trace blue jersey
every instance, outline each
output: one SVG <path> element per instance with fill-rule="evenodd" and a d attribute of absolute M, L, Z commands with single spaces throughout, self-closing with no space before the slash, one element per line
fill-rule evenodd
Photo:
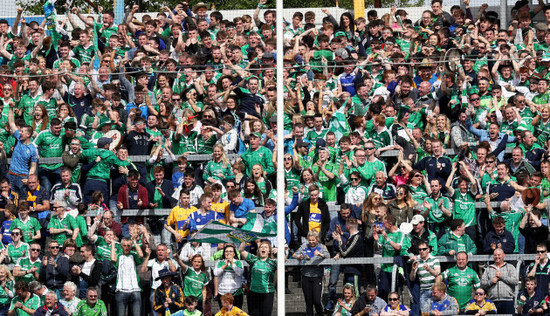
<path fill-rule="evenodd" d="M 173 173 L 172 178 L 172 180 L 174 188 L 175 189 L 179 188 L 183 183 L 184 179 L 184 173 L 178 171 L 178 172 Z"/>
<path fill-rule="evenodd" d="M 250 211 L 255 209 L 255 205 L 253 201 L 249 199 L 245 198 L 243 198 L 243 202 L 239 205 L 238 206 L 232 203 L 230 203 L 229 208 L 229 210 L 235 214 L 235 218 L 246 218 L 246 214 Z"/>
<path fill-rule="evenodd" d="M 12 242 L 10 228 L 13 221 L 14 220 L 8 220 L 6 219 L 2 224 L 0 230 L 2 234 L 2 243 L 5 245 L 7 245 L 11 243 Z"/>
<path fill-rule="evenodd" d="M 350 72 L 352 73 L 348 74 L 344 72 L 338 76 L 338 80 L 341 86 L 343 91 L 349 92 L 351 96 L 355 96 L 356 95 L 355 82 L 357 78 L 357 74 L 354 72 Z"/>
<path fill-rule="evenodd" d="M 38 162 L 38 152 L 36 146 L 32 142 L 27 145 L 23 144 L 20 140 L 20 133 L 18 129 L 13 135 L 18 141 L 18 142 L 13 151 L 11 163 L 9 169 L 12 173 L 19 174 L 28 175 L 30 167 L 30 162 Z"/>
<path fill-rule="evenodd" d="M 206 214 L 202 214 L 199 209 L 198 211 L 193 212 L 189 217 L 189 223 L 190 231 L 198 230 L 200 229 L 204 226 L 211 221 L 216 221 L 224 219 L 224 214 L 210 210 Z"/>

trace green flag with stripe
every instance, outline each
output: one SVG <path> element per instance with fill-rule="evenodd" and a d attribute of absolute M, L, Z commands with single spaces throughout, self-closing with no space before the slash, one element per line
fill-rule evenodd
<path fill-rule="evenodd" d="M 271 221 L 266 222 L 263 217 L 259 214 L 249 212 L 247 215 L 247 223 L 240 228 L 233 227 L 229 225 L 223 224 L 217 221 L 213 221 L 207 224 L 197 232 L 191 240 L 192 241 L 210 243 L 233 243 L 248 242 L 262 238 L 273 237 L 277 235 L 276 223 Z"/>

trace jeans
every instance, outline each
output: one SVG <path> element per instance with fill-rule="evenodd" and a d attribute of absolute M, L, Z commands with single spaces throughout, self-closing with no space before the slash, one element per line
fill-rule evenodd
<path fill-rule="evenodd" d="M 336 290 L 340 272 L 341 265 L 332 265 L 331 267 L 329 280 L 328 289 L 328 301 L 331 301 L 336 302 L 337 298 L 337 295 Z"/>
<path fill-rule="evenodd" d="M 16 175 L 10 173 L 6 173 L 8 174 L 6 175 L 10 183 L 12 189 L 19 194 L 21 193 L 23 187 L 23 183 L 22 180 L 27 178 L 25 177 L 24 177 Z"/>
<path fill-rule="evenodd" d="M 119 316 L 125 316 L 128 309 L 130 310 L 128 315 L 140 315 L 141 303 L 141 292 L 137 291 L 135 292 L 131 292 L 127 293 L 123 292 L 119 292 L 115 293 L 116 306 L 117 314 Z"/>
<path fill-rule="evenodd" d="M 432 290 L 430 289 L 426 289 L 428 290 L 420 290 L 420 303 L 421 311 L 430 310 L 430 308 L 431 307 L 427 306 L 427 303 L 430 298 L 432 294 Z"/>
<path fill-rule="evenodd" d="M 7 316 L 9 311 L 10 304 L 6 304 L 4 305 L 0 305 L 0 316 Z"/>
<path fill-rule="evenodd" d="M 49 192 L 54 184 L 61 182 L 60 169 L 61 168 L 52 169 L 48 169 L 39 167 L 38 170 L 38 175 L 41 186 L 47 191 Z"/>
<path fill-rule="evenodd" d="M 392 272 L 390 272 L 380 271 L 379 277 L 378 288 L 379 288 L 378 295 L 381 298 L 386 301 L 391 290 L 392 276 Z"/>
<path fill-rule="evenodd" d="M 156 316 L 160 315 L 154 310 L 153 302 L 154 298 L 154 294 L 155 290 L 151 289 L 152 292 L 149 298 L 150 303 L 151 307 L 151 314 L 152 316 Z"/>
<path fill-rule="evenodd" d="M 109 200 L 110 196 L 109 191 L 109 186 L 107 182 L 108 181 L 104 181 L 96 179 L 92 179 L 88 178 L 85 183 L 83 191 L 84 199 L 84 203 L 91 203 L 92 201 L 92 194 L 96 191 L 100 191 L 104 194 L 103 195 L 104 200 Z"/>

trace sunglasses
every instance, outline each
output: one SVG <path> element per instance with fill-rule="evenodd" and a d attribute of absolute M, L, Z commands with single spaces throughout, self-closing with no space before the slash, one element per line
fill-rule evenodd
<path fill-rule="evenodd" d="M 422 177 L 422 175 L 421 174 L 418 174 L 414 175 L 414 177 Z"/>
<path fill-rule="evenodd" d="M 483 295 L 486 293 L 480 292 L 475 292 L 475 295 Z"/>
<path fill-rule="evenodd" d="M 51 246 L 48 248 L 53 249 L 58 249 L 61 247 L 59 246 Z"/>
<path fill-rule="evenodd" d="M 364 149 L 368 150 L 373 150 L 376 148 L 374 147 L 369 147 Z"/>
<path fill-rule="evenodd" d="M 428 250 L 428 248 L 419 248 L 419 251 L 424 251 Z"/>
<path fill-rule="evenodd" d="M 547 251 L 538 251 L 537 249 L 536 253 L 544 253 Z"/>
<path fill-rule="evenodd" d="M 488 160 L 485 162 L 489 163 L 493 163 L 496 161 L 494 160 Z"/>
<path fill-rule="evenodd" d="M 480 100 L 480 98 L 472 98 L 471 100 L 472 102 Z"/>
<path fill-rule="evenodd" d="M 40 249 L 30 249 L 31 251 L 36 252 L 40 252 Z"/>
<path fill-rule="evenodd" d="M 387 300 L 392 301 L 397 301 L 400 299 L 396 298 L 390 298 Z"/>
<path fill-rule="evenodd" d="M 361 179 L 358 178 L 351 178 L 351 181 L 357 181 Z"/>
<path fill-rule="evenodd" d="M 12 232 L 11 235 L 14 236 L 18 236 L 21 234 L 18 232 Z"/>
<path fill-rule="evenodd" d="M 289 161 L 293 159 L 290 157 L 285 157 L 284 159 L 285 161 Z"/>
<path fill-rule="evenodd" d="M 181 101 L 181 99 L 179 98 L 172 98 L 172 101 Z"/>

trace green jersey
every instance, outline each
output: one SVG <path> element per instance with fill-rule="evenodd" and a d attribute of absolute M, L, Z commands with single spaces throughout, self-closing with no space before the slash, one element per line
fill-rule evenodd
<path fill-rule="evenodd" d="M 311 130 L 307 133 L 306 138 L 307 139 L 313 144 L 315 144 L 318 139 L 324 139 L 328 130 L 323 128 L 321 131 L 317 131 L 314 129 Z"/>
<path fill-rule="evenodd" d="M 49 120 L 51 121 L 52 119 L 57 117 L 57 110 L 56 112 L 57 103 L 56 99 L 52 97 L 48 100 L 43 99 L 43 95 L 38 101 L 35 105 L 43 105 L 46 109 Z"/>
<path fill-rule="evenodd" d="M 41 95 L 37 93 L 38 94 L 34 97 L 29 94 L 24 94 L 20 99 L 18 105 L 18 109 L 22 109 L 23 111 L 23 118 L 28 126 L 32 126 L 33 119 L 33 115 L 32 114 L 35 108 L 36 103 L 40 100 Z"/>
<path fill-rule="evenodd" d="M 476 214 L 475 200 L 475 196 L 469 191 L 464 194 L 459 191 L 460 190 L 455 190 L 453 197 L 454 202 L 453 207 L 453 219 L 460 219 L 464 220 L 465 227 L 473 226 L 477 225 Z"/>
<path fill-rule="evenodd" d="M 275 291 L 274 284 L 274 277 L 277 266 L 276 260 L 269 258 L 263 260 L 252 254 L 248 254 L 246 260 L 251 266 L 251 277 L 250 290 L 256 293 L 266 294 L 267 293 L 272 293 Z"/>
<path fill-rule="evenodd" d="M 462 270 L 455 266 L 443 272 L 442 276 L 444 281 L 448 281 L 448 294 L 456 299 L 459 305 L 460 309 L 464 309 L 472 297 L 472 289 L 477 289 L 480 285 L 480 280 L 477 273 L 471 268 L 467 267 Z"/>
<path fill-rule="evenodd" d="M 386 167 L 385 163 L 375 158 L 375 160 L 371 162 L 367 160 L 363 165 L 359 165 L 356 167 L 352 166 L 349 170 L 349 175 L 354 171 L 360 172 L 361 177 L 361 185 L 366 187 L 370 187 L 374 182 L 376 172 L 381 171 L 386 172 Z"/>
<path fill-rule="evenodd" d="M 384 236 L 381 235 L 378 242 L 379 246 L 382 248 L 382 257 L 394 257 L 399 255 L 400 251 L 391 246 L 390 241 L 392 241 L 402 246 L 405 235 L 399 230 L 395 232 L 388 232 L 387 235 L 388 239 Z M 393 263 L 389 264 L 382 264 L 381 267 L 382 271 L 386 272 L 391 273 L 393 269 Z"/>
<path fill-rule="evenodd" d="M 285 180 L 288 188 L 290 189 L 293 187 L 299 187 L 300 185 L 300 172 L 297 168 L 291 167 L 290 171 L 285 168 L 284 173 L 285 171 Z"/>
<path fill-rule="evenodd" d="M 15 294 L 14 289 L 14 282 L 15 281 L 7 279 L 4 287 L 0 287 L 0 305 L 5 305 L 10 304 L 12 299 L 10 296 L 10 293 L 12 297 Z"/>
<path fill-rule="evenodd" d="M 245 166 L 247 175 L 250 176 L 251 172 L 252 166 L 256 164 L 260 164 L 268 176 L 274 173 L 274 169 L 272 159 L 272 153 L 267 147 L 261 146 L 254 151 L 251 147 L 245 152 L 241 155 L 242 160 Z"/>
<path fill-rule="evenodd" d="M 11 311 L 16 309 L 14 308 L 15 304 L 19 302 L 23 304 L 23 306 L 24 306 L 32 310 L 37 310 L 40 306 L 40 298 L 36 295 L 32 293 L 30 293 L 30 297 L 25 301 L 21 300 L 19 296 L 15 296 L 12 301 L 9 310 Z M 17 309 L 16 311 L 16 315 L 19 316 L 29 316 L 31 315 L 25 312 L 21 309 Z"/>
<path fill-rule="evenodd" d="M 11 258 L 12 262 L 16 262 L 21 258 L 27 256 L 29 256 L 29 246 L 27 243 L 21 242 L 18 248 L 13 243 L 11 243 L 7 246 L 8 256 Z"/>
<path fill-rule="evenodd" d="M 334 175 L 334 179 L 330 179 L 321 169 L 318 165 L 314 165 L 312 168 L 313 173 L 316 174 L 319 181 L 323 187 L 323 199 L 328 202 L 336 201 L 336 186 L 338 182 L 338 167 L 334 164 L 330 162 L 327 162 L 324 167 L 326 170 Z"/>
<path fill-rule="evenodd" d="M 191 296 L 189 295 L 195 296 L 200 301 L 203 297 L 203 289 L 209 282 L 208 278 L 205 272 L 201 271 L 196 271 L 192 268 L 188 267 L 184 274 L 183 292 L 184 296 Z"/>
<path fill-rule="evenodd" d="M 107 244 L 106 240 L 102 237 L 98 236 L 96 241 L 95 242 L 96 247 L 97 251 L 96 258 L 101 261 L 104 260 L 110 260 L 111 250 L 112 248 L 110 244 Z M 117 251 L 122 251 L 122 249 L 119 243 L 115 243 L 115 247 Z"/>
<path fill-rule="evenodd" d="M 92 167 L 88 173 L 88 178 L 93 178 L 99 180 L 106 181 L 110 179 L 110 170 L 111 166 L 119 167 L 126 165 L 122 161 L 117 158 L 115 154 L 111 151 L 106 149 L 101 149 L 92 148 L 83 151 L 81 157 L 89 161 L 94 161 L 97 157 L 101 157 L 101 160 Z"/>
<path fill-rule="evenodd" d="M 173 150 L 174 155 L 181 155 L 187 152 L 192 153 L 197 153 L 196 145 L 197 131 L 192 131 L 187 135 L 181 135 L 177 138 L 175 133 L 172 134 L 172 138 Z"/>
<path fill-rule="evenodd" d="M 95 55 L 96 50 L 95 46 L 91 43 L 86 47 L 84 47 L 84 46 L 80 44 L 72 50 L 74 56 L 78 59 L 81 64 L 87 63 L 91 63 L 92 60 Z"/>
<path fill-rule="evenodd" d="M 97 34 L 101 34 L 106 40 L 108 42 L 110 37 L 114 34 L 117 34 L 118 30 L 118 28 L 117 26 L 113 24 L 113 25 L 105 29 L 103 23 L 95 23 L 94 26 L 94 30 L 95 30 Z M 104 31 L 100 32 L 102 28 L 104 29 L 102 30 Z"/>
<path fill-rule="evenodd" d="M 420 283 L 420 289 L 424 291 L 430 290 L 435 283 L 436 277 L 427 270 L 424 266 L 426 264 L 432 269 L 441 269 L 439 260 L 434 257 L 430 254 L 424 261 L 419 255 L 416 259 L 418 263 L 417 273 L 417 277 Z"/>
<path fill-rule="evenodd" d="M 42 158 L 53 157 L 61 157 L 63 152 L 62 143 L 62 134 L 55 135 L 49 130 L 45 130 L 40 132 L 34 141 L 34 145 L 38 148 L 40 157 Z M 41 163 L 40 166 L 42 168 L 52 170 L 62 167 L 64 163 L 52 163 L 45 164 Z"/>
<path fill-rule="evenodd" d="M 28 243 L 30 243 L 33 241 L 32 236 L 35 236 L 41 228 L 39 221 L 33 217 L 29 217 L 24 221 L 19 218 L 14 219 L 10 227 L 10 231 L 13 231 L 13 229 L 18 228 L 22 230 L 23 240 Z"/>
<path fill-rule="evenodd" d="M 210 178 L 221 181 L 225 182 L 226 180 L 233 179 L 235 176 L 231 169 L 231 165 L 224 162 L 223 161 L 217 162 L 210 160 L 207 164 L 203 174 L 203 178 L 206 182 Z"/>
<path fill-rule="evenodd" d="M 73 315 L 74 316 L 107 316 L 108 314 L 107 309 L 103 301 L 102 300 L 98 300 L 96 304 L 94 306 L 90 306 L 85 298 L 79 302 Z"/>
<path fill-rule="evenodd" d="M 439 203 L 442 199 L 443 203 L 443 205 L 442 206 L 447 209 L 450 207 L 450 202 L 448 198 L 440 194 L 438 198 L 436 200 L 432 194 L 423 200 L 431 205 L 431 209 L 430 209 L 428 218 L 428 222 L 433 223 L 440 223 L 444 221 L 445 220 L 445 216 L 443 212 L 439 207 Z"/>
<path fill-rule="evenodd" d="M 65 217 L 61 219 L 57 216 L 52 216 L 48 225 L 48 229 L 52 228 L 57 229 L 66 229 L 73 230 L 78 228 L 75 220 L 70 214 L 65 214 Z M 52 234 L 52 239 L 57 240 L 59 245 L 63 245 L 65 240 L 71 237 L 68 233 L 64 232 L 60 232 L 62 233 Z"/>
<path fill-rule="evenodd" d="M 15 266 L 20 268 L 22 272 L 23 271 L 27 271 L 31 270 L 31 268 L 35 267 L 37 268 L 36 273 L 40 273 L 41 264 L 42 264 L 41 260 L 38 257 L 37 260 L 33 262 L 30 258 L 29 256 L 26 256 L 21 258 L 16 262 Z M 28 274 L 24 274 L 26 275 L 20 277 L 16 277 L 15 280 L 16 282 L 22 280 L 28 283 L 34 281 L 35 281 L 35 279 L 34 274 L 30 273 Z"/>
<path fill-rule="evenodd" d="M 374 131 L 369 135 L 374 144 L 377 150 L 378 149 L 391 145 L 393 145 L 393 139 L 390 133 L 387 128 L 385 128 L 380 132 Z"/>
<path fill-rule="evenodd" d="M 216 143 L 217 142 L 217 138 L 215 134 L 213 134 L 207 139 L 202 138 L 204 137 L 197 137 L 197 153 L 200 154 L 204 154 L 211 155 L 213 151 L 213 147 Z"/>

